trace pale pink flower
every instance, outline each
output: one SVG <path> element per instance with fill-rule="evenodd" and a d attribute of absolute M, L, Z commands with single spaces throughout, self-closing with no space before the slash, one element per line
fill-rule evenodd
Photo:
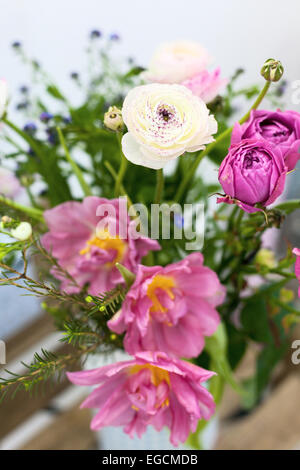
<path fill-rule="evenodd" d="M 78 292 L 83 286 L 88 285 L 89 294 L 97 295 L 111 289 L 124 281 L 115 265 L 118 261 L 131 271 L 136 271 L 138 263 L 151 250 L 158 250 L 160 247 L 157 241 L 141 236 L 136 239 L 131 235 L 135 221 L 131 221 L 125 208 L 125 212 L 117 199 L 110 200 L 92 196 L 86 198 L 81 202 L 67 202 L 59 205 L 52 209 L 45 211 L 44 216 L 50 231 L 42 237 L 42 244 L 58 261 L 59 265 L 73 277 L 79 287 L 74 286 L 73 282 L 54 269 L 53 274 L 62 281 L 61 289 L 71 293 Z M 110 227 L 114 227 L 115 233 L 111 231 Z M 110 213 L 107 217 L 106 209 Z"/>
<path fill-rule="evenodd" d="M 1 194 L 9 198 L 13 198 L 19 194 L 21 190 L 21 186 L 18 180 L 15 176 L 13 172 L 5 168 L 0 168 L 0 194 Z"/>
<path fill-rule="evenodd" d="M 295 266 L 295 273 L 297 278 L 300 284 L 300 249 L 298 248 L 294 248 L 293 250 L 293 254 L 295 254 L 297 256 Z M 298 296 L 300 297 L 300 286 L 299 284 Z"/>
<path fill-rule="evenodd" d="M 224 301 L 225 291 L 214 271 L 207 267 L 203 266 L 203 256 L 199 253 L 195 253 L 188 256 L 182 261 L 163 267 L 159 266 L 149 267 L 139 265 L 135 282 L 126 296 L 121 309 L 108 323 L 109 328 L 119 334 L 126 331 L 124 346 L 127 352 L 132 353 L 144 350 L 159 350 L 175 356 L 189 358 L 198 356 L 204 345 L 204 337 L 212 335 L 215 331 L 220 321 L 219 315 L 215 307 Z"/>
<path fill-rule="evenodd" d="M 162 352 L 143 352 L 137 354 L 133 360 L 113 364 L 96 369 L 79 372 L 68 373 L 68 377 L 73 384 L 88 386 L 98 386 L 81 405 L 82 408 L 95 408 L 99 410 L 91 422 L 91 430 L 98 430 L 106 426 L 123 426 L 125 432 L 132 437 L 136 434 L 140 437 L 146 430 L 147 426 L 152 425 L 158 432 L 166 425 L 171 431 L 170 440 L 175 447 L 181 442 L 185 442 L 191 432 L 195 432 L 199 419 L 209 420 L 215 410 L 214 398 L 203 385 L 214 373 L 201 368 L 191 363 L 176 359 L 172 359 Z"/>
<path fill-rule="evenodd" d="M 228 83 L 228 80 L 220 77 L 221 72 L 220 68 L 218 68 L 210 73 L 209 71 L 205 70 L 201 72 L 195 76 L 181 83 L 191 90 L 193 94 L 199 97 L 206 103 L 210 103 Z"/>
<path fill-rule="evenodd" d="M 199 43 L 191 41 L 175 41 L 173 42 L 161 44 L 155 53 L 150 63 L 149 68 L 144 74 L 144 78 L 149 82 L 156 83 L 165 83 L 170 84 L 175 83 L 179 83 L 196 75 L 205 70 L 211 61 L 211 57 L 205 48 Z"/>

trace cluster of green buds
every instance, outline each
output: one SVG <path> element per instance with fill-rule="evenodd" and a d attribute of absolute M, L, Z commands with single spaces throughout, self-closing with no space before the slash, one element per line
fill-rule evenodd
<path fill-rule="evenodd" d="M 32 175 L 28 174 L 29 175 L 25 174 L 21 176 L 20 181 L 22 185 L 22 186 L 26 187 L 30 187 L 34 182 L 34 177 Z"/>
<path fill-rule="evenodd" d="M 30 223 L 28 222 L 21 222 L 11 218 L 5 215 L 1 219 L 0 226 L 1 230 L 5 231 L 9 231 L 9 234 L 14 238 L 19 241 L 25 241 L 29 239 L 32 235 L 32 227 Z"/>
<path fill-rule="evenodd" d="M 124 122 L 122 116 L 122 111 L 118 108 L 115 106 L 111 106 L 105 114 L 104 117 L 104 123 L 107 128 L 114 131 L 119 131 L 123 128 Z"/>
<path fill-rule="evenodd" d="M 272 269 L 276 268 L 277 264 L 277 263 L 274 252 L 268 249 L 264 248 L 261 248 L 256 255 L 255 259 L 255 263 L 260 267 L 265 268 Z"/>
<path fill-rule="evenodd" d="M 280 80 L 283 75 L 284 71 L 284 69 L 280 61 L 273 59 L 270 59 L 266 60 L 261 70 L 261 74 L 265 79 L 266 80 L 272 82 L 276 82 Z"/>

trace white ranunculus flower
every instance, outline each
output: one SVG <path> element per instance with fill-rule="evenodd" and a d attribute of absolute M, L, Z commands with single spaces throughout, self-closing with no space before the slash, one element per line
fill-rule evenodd
<path fill-rule="evenodd" d="M 2 79 L 0 79 L 0 119 L 2 118 L 6 110 L 7 103 L 8 99 L 8 90 L 6 81 Z"/>
<path fill-rule="evenodd" d="M 204 102 L 183 85 L 153 84 L 135 87 L 129 92 L 124 101 L 122 113 L 128 132 L 123 136 L 122 145 L 123 152 L 126 158 L 133 163 L 155 169 L 162 169 L 168 161 L 172 160 L 186 152 L 192 152 L 202 149 L 214 140 L 212 134 L 217 133 L 217 123 L 213 115 L 209 115 L 209 111 Z"/>
<path fill-rule="evenodd" d="M 158 48 L 151 61 L 148 69 L 143 75 L 146 81 L 156 83 L 180 83 L 197 75 L 207 68 L 212 59 L 204 47 L 200 44 L 196 42 L 186 41 L 177 41 L 163 44 Z"/>

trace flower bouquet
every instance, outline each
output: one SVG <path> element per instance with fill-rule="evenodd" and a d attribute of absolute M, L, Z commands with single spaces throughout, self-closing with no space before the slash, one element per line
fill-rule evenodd
<path fill-rule="evenodd" d="M 158 430 L 169 427 L 171 444 L 176 446 L 187 441 L 196 448 L 201 446 L 201 433 L 221 402 L 224 386 L 228 383 L 240 397 L 241 405 L 249 409 L 257 405 L 271 379 L 274 367 L 288 351 L 290 334 L 300 317 L 292 290 L 285 286 L 300 274 L 300 250 L 286 243 L 284 257 L 277 260 L 269 228 L 280 229 L 283 220 L 300 207 L 300 200 L 278 201 L 300 156 L 300 114 L 283 110 L 284 82 L 277 83 L 284 73 L 280 61 L 268 59 L 262 67 L 258 85 L 238 89 L 240 69 L 229 79 L 222 78 L 220 69 L 209 70 L 210 56 L 200 44 L 186 41 L 170 43 L 160 46 L 146 71 L 131 59 L 122 61 L 114 56 L 119 37 L 115 34 L 105 39 L 97 29 L 91 32 L 88 48 L 88 72 L 71 72 L 72 87 L 80 97 L 80 105 L 74 104 L 36 61 L 28 57 L 19 41 L 13 44 L 15 53 L 31 69 L 38 91 L 22 85 L 16 106 L 24 124 L 18 125 L 11 121 L 8 88 L 4 79 L 0 83 L 1 147 L 0 192 L 2 241 L 0 248 L 1 285 L 14 285 L 41 299 L 43 308 L 52 316 L 63 341 L 72 345 L 72 353 L 61 355 L 45 350 L 37 353 L 23 375 L 10 374 L 0 379 L 1 407 L 12 390 L 26 389 L 30 392 L 50 380 L 58 380 L 65 371 L 71 383 L 95 387 L 81 406 L 96 410 L 90 426 L 94 431 L 109 426 L 121 426 L 126 434 L 142 436 L 149 425 Z M 127 360 L 81 371 L 72 371 L 74 363 L 92 355 L 109 357 L 115 351 L 126 351 Z M 246 381 L 237 381 L 234 371 L 253 342 L 258 345 L 256 373 Z M 40 274 L 34 277 L 28 271 L 29 263 L 38 263 Z M 264 97 L 275 110 L 263 110 L 261 104 Z M 294 275 L 295 255 L 299 257 Z"/>

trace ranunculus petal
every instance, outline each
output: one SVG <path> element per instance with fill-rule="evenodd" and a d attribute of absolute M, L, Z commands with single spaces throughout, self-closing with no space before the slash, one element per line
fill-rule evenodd
<path fill-rule="evenodd" d="M 217 203 L 224 202 L 231 204 L 234 203 L 238 205 L 245 211 L 250 213 L 262 210 L 258 205 L 265 207 L 271 204 L 282 194 L 288 169 L 285 163 L 281 148 L 260 138 L 243 139 L 238 144 L 232 144 L 227 155 L 220 166 L 219 175 L 219 180 L 225 192 L 225 198 L 217 198 Z M 237 125 L 234 140 L 235 140 L 240 129 Z"/>
<path fill-rule="evenodd" d="M 231 144 L 236 144 L 245 139 L 261 139 L 267 141 L 269 144 L 273 144 L 282 151 L 283 157 L 289 172 L 294 169 L 300 156 L 300 114 L 296 111 L 282 111 L 278 109 L 277 111 L 261 110 L 252 110 L 249 120 L 242 125 L 235 123 L 231 139 Z"/>
<path fill-rule="evenodd" d="M 155 169 L 161 169 L 170 161 L 187 152 L 191 152 L 202 149 L 213 140 L 212 134 L 217 133 L 217 123 L 202 100 L 194 95 L 187 87 L 180 85 L 154 84 L 140 86 L 132 89 L 125 98 L 122 112 L 124 121 L 129 132 L 122 137 L 122 147 L 125 157 L 133 163 Z"/>

